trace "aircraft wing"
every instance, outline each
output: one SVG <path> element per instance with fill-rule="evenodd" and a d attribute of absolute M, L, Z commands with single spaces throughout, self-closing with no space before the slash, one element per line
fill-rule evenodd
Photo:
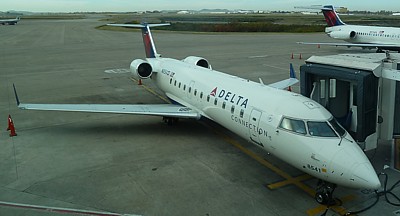
<path fill-rule="evenodd" d="M 26 110 L 33 110 L 56 111 L 68 111 L 83 112 L 104 113 L 127 114 L 148 115 L 168 117 L 181 118 L 193 118 L 197 119 L 201 116 L 197 112 L 187 107 L 171 104 L 140 104 L 136 105 L 128 104 L 36 104 L 20 103 L 18 106 L 19 109 Z"/>
<path fill-rule="evenodd" d="M 295 78 L 291 78 L 284 80 L 270 84 L 268 86 L 279 89 L 284 89 L 289 87 L 299 82 L 299 80 Z"/>
<path fill-rule="evenodd" d="M 166 117 L 183 118 L 189 118 L 200 119 L 200 114 L 190 108 L 184 106 L 172 104 L 42 104 L 24 103 L 20 103 L 16 90 L 14 85 L 14 90 L 17 103 L 19 109 L 26 110 L 60 111 L 88 112 L 97 113 L 103 113 L 126 114 L 149 115 Z"/>
<path fill-rule="evenodd" d="M 268 86 L 279 89 L 285 89 L 299 82 L 299 81 L 296 77 L 294 68 L 293 67 L 292 63 L 290 63 L 290 78 L 280 81 L 270 84 Z M 261 78 L 260 81 L 261 82 L 262 82 Z"/>
<path fill-rule="evenodd" d="M 333 43 L 325 42 L 321 43 L 313 42 L 297 42 L 298 44 L 311 45 L 319 45 L 338 46 L 352 47 L 371 48 L 380 48 L 384 49 L 395 48 L 399 48 L 400 50 L 400 45 L 398 44 L 385 44 L 367 43 Z"/>

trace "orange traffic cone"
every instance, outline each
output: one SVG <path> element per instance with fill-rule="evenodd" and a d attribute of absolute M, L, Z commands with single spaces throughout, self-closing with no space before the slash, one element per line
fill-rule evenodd
<path fill-rule="evenodd" d="M 142 80 L 140 79 L 138 79 L 138 85 L 142 85 Z"/>
<path fill-rule="evenodd" d="M 8 119 L 8 126 L 7 130 L 11 131 L 10 132 L 10 137 L 17 136 L 16 131 L 15 133 L 15 128 L 11 117 L 9 114 Z"/>
<path fill-rule="evenodd" d="M 291 57 L 292 60 L 294 58 L 294 54 L 292 52 Z"/>
<path fill-rule="evenodd" d="M 7 130 L 8 132 L 11 128 L 12 120 L 10 114 L 8 117 L 8 125 Z"/>

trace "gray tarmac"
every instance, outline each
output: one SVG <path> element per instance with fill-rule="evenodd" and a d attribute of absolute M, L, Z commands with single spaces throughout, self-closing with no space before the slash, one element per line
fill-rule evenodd
<path fill-rule="evenodd" d="M 16 84 L 21 102 L 38 103 L 140 103 L 147 104 L 164 103 L 161 99 L 134 83 L 127 72 L 130 62 L 137 58 L 145 58 L 140 32 L 117 32 L 97 30 L 94 27 L 105 23 L 94 19 L 78 20 L 23 20 L 14 26 L 0 26 L 0 201 L 35 205 L 141 215 L 321 215 L 325 208 L 317 204 L 311 196 L 296 186 L 290 185 L 271 190 L 266 185 L 286 180 L 231 144 L 237 143 L 294 177 L 302 175 L 300 171 L 264 152 L 216 124 L 206 121 L 182 120 L 176 125 L 168 126 L 158 117 L 125 115 L 31 111 L 17 110 L 12 84 Z M 323 55 L 356 52 L 372 52 L 354 49 L 297 45 L 296 41 L 321 42 L 333 41 L 322 33 L 307 34 L 250 33 L 182 33 L 154 31 L 153 35 L 159 53 L 166 57 L 182 59 L 190 55 L 206 57 L 216 70 L 239 76 L 256 81 L 261 77 L 266 84 L 287 78 L 289 70 L 289 63 L 293 63 L 299 76 L 299 68 L 310 55 Z M 339 187 L 334 194 L 343 201 L 343 211 L 356 210 L 367 206 L 375 200 L 373 192 Z M 22 207 L 12 207 L 0 205 L 0 215 L 66 215 L 49 210 L 34 210 Z M 367 153 L 379 173 L 384 165 L 390 163 L 389 144 L 382 144 L 377 151 Z M 374 208 L 358 215 L 394 215 L 400 208 L 387 204 L 382 198 Z M 7 131 L 7 116 L 11 114 L 19 136 L 10 138 Z M 400 178 L 399 173 L 392 170 L 385 170 L 389 175 L 389 185 Z M 313 189 L 316 185 L 316 179 L 309 179 L 303 183 Z M 145 80 L 144 84 L 162 95 L 150 81 Z M 327 215 L 340 215 L 330 209 Z M 400 194 L 397 187 L 393 192 Z M 299 92 L 299 87 L 295 86 L 294 90 Z"/>

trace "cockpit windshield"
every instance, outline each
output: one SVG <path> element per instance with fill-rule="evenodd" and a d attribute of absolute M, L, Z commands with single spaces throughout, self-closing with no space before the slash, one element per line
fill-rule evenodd
<path fill-rule="evenodd" d="M 346 134 L 346 130 L 337 122 L 335 118 L 332 118 L 329 122 L 335 131 L 342 137 Z"/>
<path fill-rule="evenodd" d="M 309 134 L 312 136 L 325 137 L 337 137 L 337 136 L 333 129 L 329 126 L 327 122 L 322 122 L 308 121 L 307 124 L 309 130 Z"/>
<path fill-rule="evenodd" d="M 337 136 L 343 137 L 346 133 L 345 128 L 344 130 L 334 118 L 328 121 L 308 121 L 299 119 L 295 119 L 284 116 L 280 123 L 279 128 L 302 135 L 306 135 L 318 137 L 339 137 Z"/>

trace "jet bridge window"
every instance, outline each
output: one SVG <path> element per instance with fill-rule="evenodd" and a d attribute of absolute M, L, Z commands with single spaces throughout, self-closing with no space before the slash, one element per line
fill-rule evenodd
<path fill-rule="evenodd" d="M 305 124 L 303 120 L 292 119 L 290 118 L 284 117 L 281 122 L 279 126 L 280 128 L 297 133 L 305 135 L 307 133 L 306 130 Z"/>
<path fill-rule="evenodd" d="M 308 122 L 307 123 L 308 128 L 311 136 L 326 137 L 337 137 L 337 136 L 333 129 L 329 126 L 327 122 L 318 122 L 310 121 Z"/>

